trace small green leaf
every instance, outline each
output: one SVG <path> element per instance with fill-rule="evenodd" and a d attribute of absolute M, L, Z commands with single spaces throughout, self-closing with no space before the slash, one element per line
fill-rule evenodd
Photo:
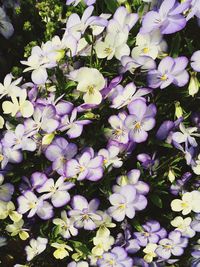
<path fill-rule="evenodd" d="M 154 196 L 153 194 L 150 198 L 153 204 L 160 208 L 164 207 L 163 206 L 161 198 L 157 195 L 154 194 Z"/>
<path fill-rule="evenodd" d="M 114 13 L 117 8 L 118 7 L 117 2 L 116 0 L 108 0 L 110 1 L 105 0 L 105 5 L 106 3 L 107 8 L 110 12 Z"/>

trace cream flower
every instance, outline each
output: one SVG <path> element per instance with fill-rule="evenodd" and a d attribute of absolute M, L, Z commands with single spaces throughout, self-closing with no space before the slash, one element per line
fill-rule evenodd
<path fill-rule="evenodd" d="M 0 201 L 0 219 L 4 219 L 8 217 L 8 215 L 13 222 L 18 222 L 22 217 L 23 216 L 16 211 L 15 210 L 15 204 L 14 206 L 13 202 L 9 201 L 9 202 Z"/>
<path fill-rule="evenodd" d="M 28 232 L 27 234 L 27 229 L 22 228 L 24 224 L 24 220 L 22 219 L 17 222 L 12 223 L 14 224 L 10 224 L 6 226 L 6 231 L 7 231 L 12 234 L 10 235 L 13 236 L 19 235 L 19 236 L 22 240 L 26 240 L 29 236 Z"/>
<path fill-rule="evenodd" d="M 53 254 L 56 259 L 62 259 L 68 256 L 69 256 L 69 252 L 67 251 L 73 251 L 73 249 L 69 246 L 63 243 L 62 244 L 58 243 L 52 243 L 51 246 L 55 248 L 56 248 L 56 249 Z"/>
<path fill-rule="evenodd" d="M 176 217 L 171 221 L 171 225 L 177 228 L 174 230 L 178 230 L 183 233 L 182 234 L 183 236 L 190 237 L 190 238 L 194 236 L 195 235 L 195 231 L 190 227 L 190 225 L 192 221 L 193 220 L 189 217 L 185 218 L 180 217 L 182 216 L 178 216 Z"/>
<path fill-rule="evenodd" d="M 70 78 L 75 81 L 78 82 L 77 91 L 82 92 L 83 94 L 83 99 L 86 104 L 92 104 L 96 105 L 100 104 L 102 100 L 102 96 L 100 92 L 104 87 L 105 85 L 105 80 L 102 74 L 96 69 L 92 68 L 83 67 L 70 73 Z"/>
<path fill-rule="evenodd" d="M 146 247 L 143 251 L 146 255 L 145 254 L 144 259 L 147 263 L 150 263 L 154 260 L 152 259 L 158 255 L 156 254 L 155 251 L 157 247 L 157 244 L 152 243 L 148 243 Z"/>
<path fill-rule="evenodd" d="M 183 194 L 182 199 L 183 200 L 177 199 L 176 199 L 171 202 L 171 206 L 172 210 L 178 212 L 182 211 L 182 214 L 185 215 L 189 214 L 192 211 L 198 213 L 200 212 L 200 204 L 199 206 L 200 200 L 200 192 L 196 190 L 195 190 L 191 192 L 187 192 Z"/>

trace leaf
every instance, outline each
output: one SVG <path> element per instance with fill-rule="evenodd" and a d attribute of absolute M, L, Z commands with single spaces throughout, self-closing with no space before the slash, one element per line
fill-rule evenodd
<path fill-rule="evenodd" d="M 173 57 L 177 57 L 179 55 L 180 51 L 181 37 L 179 33 L 178 32 L 174 38 L 173 37 L 172 43 L 170 55 Z"/>
<path fill-rule="evenodd" d="M 106 3 L 107 8 L 110 12 L 114 13 L 117 8 L 118 7 L 117 2 L 116 0 L 108 0 L 110 1 L 106 0 L 105 1 L 105 5 Z"/>
<path fill-rule="evenodd" d="M 153 194 L 155 195 L 151 195 L 150 199 L 154 205 L 155 205 L 160 208 L 164 207 L 163 206 L 161 198 L 157 195 Z"/>

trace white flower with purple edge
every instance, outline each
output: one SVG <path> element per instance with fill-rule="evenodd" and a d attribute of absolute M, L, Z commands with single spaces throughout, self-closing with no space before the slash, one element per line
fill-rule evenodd
<path fill-rule="evenodd" d="M 102 217 L 96 212 L 98 208 L 99 204 L 99 200 L 98 199 L 94 199 L 92 200 L 88 203 L 87 199 L 84 197 L 80 195 L 77 195 L 73 197 L 71 205 L 72 206 L 72 210 L 69 211 L 69 215 L 75 220 L 74 225 L 77 228 L 83 228 L 86 230 L 94 230 L 97 226 L 97 221 L 101 221 L 102 219 Z"/>

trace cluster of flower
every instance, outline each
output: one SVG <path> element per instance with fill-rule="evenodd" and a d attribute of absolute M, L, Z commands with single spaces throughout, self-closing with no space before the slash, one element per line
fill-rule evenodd
<path fill-rule="evenodd" d="M 102 267 L 165 266 L 178 262 L 186 247 L 191 247 L 192 266 L 200 266 L 200 250 L 199 241 L 190 239 L 200 233 L 200 198 L 199 183 L 191 183 L 187 191 L 186 186 L 192 175 L 188 171 L 177 181 L 174 171 L 170 169 L 168 175 L 171 185 L 170 190 L 172 194 L 170 217 L 164 218 L 172 221 L 170 226 L 168 222 L 165 227 L 150 215 L 144 217 L 140 225 L 135 217 L 148 207 L 148 195 L 157 182 L 144 182 L 139 179 L 145 171 L 154 179 L 157 171 L 161 166 L 155 154 L 135 153 L 142 143 L 151 139 L 148 134 L 156 125 L 155 117 L 160 115 L 157 105 L 159 101 L 154 99 L 158 88 L 163 89 L 169 86 L 183 87 L 189 83 L 189 96 L 198 94 L 199 86 L 197 75 L 200 70 L 200 51 L 196 51 L 188 57 L 182 56 L 174 57 L 168 56 L 168 45 L 163 36 L 181 31 L 194 16 L 200 19 L 200 0 L 189 0 L 179 3 L 174 0 L 165 0 L 140 18 L 138 14 L 129 12 L 125 6 L 119 6 L 113 14 L 93 15 L 95 0 L 83 0 L 86 7 L 81 17 L 76 12 L 69 15 L 63 37 L 56 36 L 42 45 L 33 47 L 31 54 L 26 61 L 20 62 L 28 67 L 23 72 L 31 72 L 31 82 L 24 83 L 22 77 L 16 79 L 8 73 L 0 87 L 0 95 L 3 114 L 0 118 L 1 137 L 0 144 L 0 218 L 4 223 L 0 246 L 5 246 L 7 241 L 17 236 L 26 242 L 25 248 L 26 262 L 15 263 L 14 267 L 29 266 L 43 253 L 53 254 L 54 258 L 64 261 L 70 267 L 98 266 Z M 185 118 L 179 105 L 176 110 L 176 121 L 169 120 L 162 122 L 154 137 L 159 142 L 179 150 L 194 174 L 200 175 L 200 153 L 198 156 L 199 114 L 193 114 L 192 120 L 196 127 L 186 127 Z M 136 157 L 137 167 L 129 171 L 126 162 L 134 153 Z M 27 170 L 26 176 L 16 177 L 16 165 Z M 132 30 L 140 20 L 142 24 L 134 41 Z M 147 87 L 140 86 L 140 81 L 147 77 Z M 67 5 L 79 5 L 79 0 L 74 1 L 68 0 Z M 182 212 L 182 216 L 173 217 L 176 212 Z M 103 129 L 96 132 L 96 124 Z M 40 231 L 34 227 L 35 222 L 39 225 Z M 112 71 L 105 71 L 109 64 Z M 49 229 L 49 235 L 41 228 Z M 33 266 L 40 266 L 36 261 Z"/>

